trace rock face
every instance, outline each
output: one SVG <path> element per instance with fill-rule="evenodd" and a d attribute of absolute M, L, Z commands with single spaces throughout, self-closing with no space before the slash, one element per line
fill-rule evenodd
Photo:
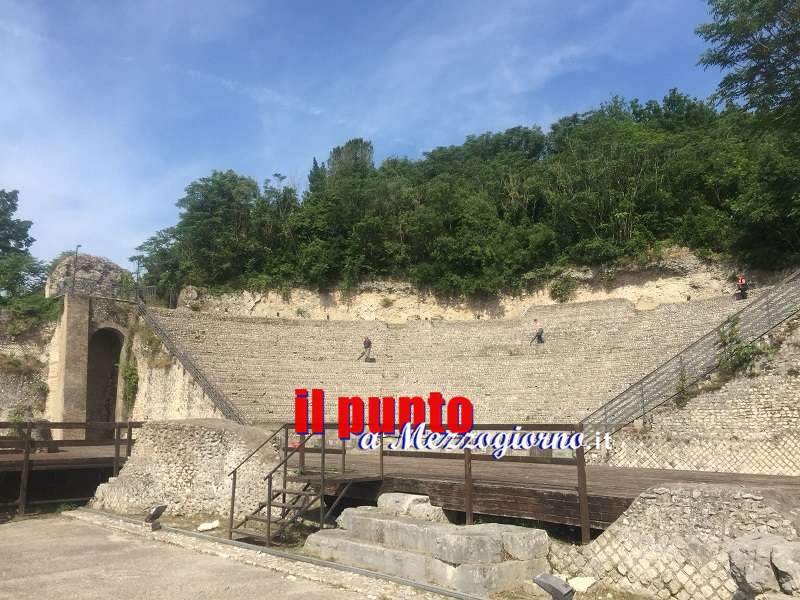
<path fill-rule="evenodd" d="M 91 291 L 98 295 L 109 295 L 113 288 L 120 285 L 125 281 L 133 282 L 131 273 L 107 258 L 79 253 L 76 261 L 75 254 L 65 254 L 52 270 L 48 277 L 45 289 L 45 293 L 48 297 L 60 294 L 66 289 L 70 289 L 72 285 L 73 271 L 75 276 L 75 291 Z"/>
<path fill-rule="evenodd" d="M 763 593 L 781 591 L 771 562 L 772 547 L 784 542 L 783 538 L 769 534 L 755 533 L 738 538 L 731 546 L 729 555 L 731 574 L 739 589 L 751 598 Z"/>
<path fill-rule="evenodd" d="M 800 542 L 785 542 L 777 545 L 772 549 L 771 559 L 773 567 L 776 573 L 776 577 L 781 589 L 785 593 L 800 597 Z"/>
<path fill-rule="evenodd" d="M 314 556 L 442 587 L 482 597 L 498 592 L 521 589 L 525 581 L 550 570 L 546 558 L 549 542 L 546 532 L 512 525 L 486 524 L 459 526 L 442 521 L 437 510 L 421 510 L 426 506 L 432 508 L 427 497 L 407 494 L 385 494 L 379 498 L 379 507 L 346 508 L 337 520 L 341 529 L 320 531 L 307 538 L 305 550 Z M 411 514 L 428 514 L 430 519 L 414 518 Z"/>
<path fill-rule="evenodd" d="M 121 471 L 118 477 L 98 487 L 92 507 L 123 514 L 140 514 L 156 504 L 167 504 L 166 516 L 228 515 L 231 486 L 229 472 L 267 437 L 267 432 L 257 428 L 242 426 L 223 420 L 207 419 L 181 421 L 147 422 L 136 440 L 132 455 Z M 236 514 L 241 515 L 253 511 L 264 496 L 263 477 L 278 461 L 276 450 L 267 445 L 240 469 L 237 477 Z"/>
<path fill-rule="evenodd" d="M 689 484 L 655 488 L 641 494 L 621 517 L 587 546 L 571 546 L 552 542 L 549 558 L 554 571 L 570 576 L 592 576 L 607 587 L 629 593 L 683 600 L 731 600 L 738 587 L 737 573 L 751 573 L 760 583 L 752 589 L 779 591 L 777 578 L 761 568 L 770 561 L 770 556 L 748 551 L 737 553 L 737 568 L 728 555 L 729 546 L 740 536 L 764 537 L 774 542 L 798 538 L 791 514 L 781 499 L 769 498 L 757 491 L 735 487 Z"/>

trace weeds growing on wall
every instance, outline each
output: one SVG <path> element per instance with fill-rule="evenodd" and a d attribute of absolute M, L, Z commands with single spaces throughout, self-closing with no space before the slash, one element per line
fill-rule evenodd
<path fill-rule="evenodd" d="M 28 355 L 18 356 L 0 353 L 0 373 L 27 378 L 38 376 L 44 366 L 37 358 Z"/>
<path fill-rule="evenodd" d="M 147 357 L 147 365 L 149 368 L 162 369 L 168 368 L 173 364 L 173 360 L 171 356 L 165 349 L 160 339 L 148 324 L 140 319 L 136 322 L 131 330 L 131 338 L 138 337 L 141 344 L 140 348 L 142 353 Z"/>
<path fill-rule="evenodd" d="M 728 320 L 720 329 L 718 346 L 721 350 L 719 364 L 720 373 L 724 376 L 733 377 L 739 374 L 752 374 L 759 358 L 771 355 L 773 351 L 767 344 L 759 342 L 750 343 L 744 342 L 741 338 L 738 326 L 738 318 Z"/>
<path fill-rule="evenodd" d="M 678 380 L 676 386 L 676 394 L 674 400 L 676 407 L 680 409 L 684 408 L 688 403 L 691 397 L 688 382 L 688 377 L 685 368 L 682 366 L 678 376 Z"/>
<path fill-rule="evenodd" d="M 125 347 L 122 352 L 123 362 L 120 366 L 119 372 L 123 382 L 122 396 L 123 401 L 128 417 L 132 413 L 135 403 L 138 390 L 138 383 L 139 381 L 137 360 L 131 348 L 130 335 L 126 340 Z"/>

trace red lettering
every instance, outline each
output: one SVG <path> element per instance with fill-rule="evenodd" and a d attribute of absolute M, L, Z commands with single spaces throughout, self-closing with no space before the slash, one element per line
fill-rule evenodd
<path fill-rule="evenodd" d="M 448 401 L 447 414 L 447 423 L 449 432 L 462 434 L 470 431 L 473 426 L 473 407 L 471 401 L 465 397 L 455 396 Z"/>
<path fill-rule="evenodd" d="M 324 390 L 320 389 L 312 389 L 312 433 L 321 434 L 324 432 Z"/>
<path fill-rule="evenodd" d="M 383 397 L 382 402 L 379 397 L 369 397 L 368 403 L 369 421 L 369 431 L 373 433 L 394 433 L 395 429 L 395 402 L 393 397 Z"/>
<path fill-rule="evenodd" d="M 430 431 L 437 433 L 444 433 L 445 431 L 442 419 L 442 408 L 445 403 L 445 401 L 441 393 L 437 392 L 431 392 L 429 395 L 428 403 L 430 410 L 430 414 L 429 427 Z"/>
<path fill-rule="evenodd" d="M 401 428 L 410 422 L 414 428 L 425 421 L 425 415 L 426 411 L 424 398 L 418 396 L 408 397 L 403 395 L 399 399 L 399 418 L 398 427 Z M 413 423 L 411 417 L 412 407 L 413 409 Z"/>
<path fill-rule="evenodd" d="M 338 402 L 338 435 L 340 439 L 349 439 L 351 433 L 361 434 L 364 429 L 364 403 L 362 399 L 356 395 L 352 397 L 339 397 Z"/>
<path fill-rule="evenodd" d="M 308 393 L 307 389 L 295 389 L 295 397 L 294 401 L 295 411 L 295 431 L 299 434 L 308 434 Z"/>

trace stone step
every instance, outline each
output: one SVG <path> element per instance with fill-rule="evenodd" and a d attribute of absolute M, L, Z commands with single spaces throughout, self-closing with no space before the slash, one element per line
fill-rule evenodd
<path fill-rule="evenodd" d="M 382 545 L 351 538 L 347 530 L 333 529 L 316 532 L 307 538 L 304 549 L 310 555 L 342 564 L 376 571 L 382 573 L 482 597 L 495 593 L 520 589 L 525 581 L 549 570 L 546 559 L 520 560 L 509 560 L 493 564 L 465 564 L 454 565 L 419 552 L 389 548 Z"/>

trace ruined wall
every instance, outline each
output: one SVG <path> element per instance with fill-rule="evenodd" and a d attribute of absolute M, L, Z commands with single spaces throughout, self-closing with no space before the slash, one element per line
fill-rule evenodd
<path fill-rule="evenodd" d="M 605 462 L 614 466 L 703 470 L 727 472 L 800 475 L 800 320 L 794 320 L 774 333 L 772 337 L 780 340 L 780 347 L 774 357 L 760 366 L 756 375 L 750 377 L 742 375 L 726 383 L 719 389 L 704 392 L 691 398 L 683 409 L 670 404 L 655 411 L 646 427 L 629 427 L 613 435 L 612 450 L 588 455 L 591 462 Z"/>
<path fill-rule="evenodd" d="M 731 600 L 737 587 L 730 573 L 727 548 L 735 538 L 753 532 L 772 533 L 790 539 L 797 539 L 798 515 L 787 508 L 788 502 L 796 506 L 796 499 L 735 487 L 685 484 L 651 489 L 641 494 L 621 517 L 589 545 L 580 546 L 552 543 L 549 557 L 554 572 L 569 576 L 590 576 L 602 581 L 607 587 L 664 599 Z"/>
<path fill-rule="evenodd" d="M 229 513 L 231 482 L 228 473 L 266 438 L 264 430 L 215 419 L 176 421 L 153 421 L 146 423 L 139 433 L 131 456 L 120 472 L 119 476 L 98 487 L 91 505 L 96 508 L 123 514 L 140 515 L 155 505 L 166 504 L 169 516 L 202 516 L 221 517 Z M 264 497 L 264 476 L 277 462 L 277 452 L 268 444 L 242 467 L 237 477 L 237 515 L 253 511 Z"/>
<path fill-rule="evenodd" d="M 47 392 L 47 377 L 48 341 L 55 326 L 49 326 L 31 335 L 15 338 L 5 335 L 0 331 L 0 421 L 6 420 L 12 417 L 41 417 L 44 411 Z"/>

